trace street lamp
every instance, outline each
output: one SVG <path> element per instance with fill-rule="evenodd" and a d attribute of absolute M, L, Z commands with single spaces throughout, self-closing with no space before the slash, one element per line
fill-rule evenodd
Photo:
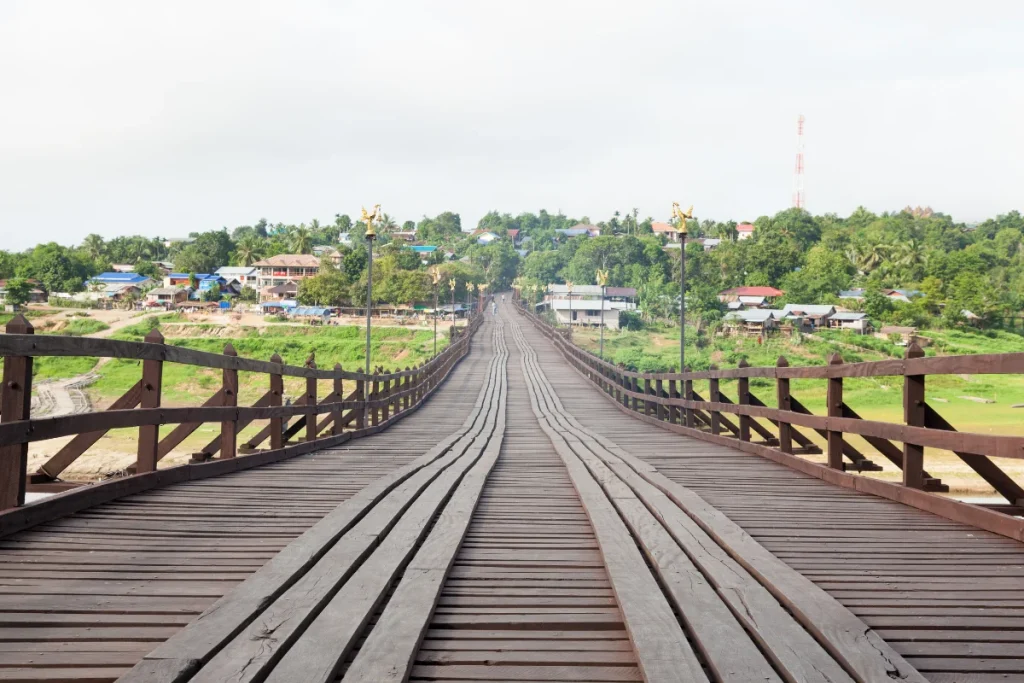
<path fill-rule="evenodd" d="M 361 220 L 366 223 L 365 237 L 367 241 L 368 253 L 368 259 L 367 274 L 368 278 L 367 295 L 365 365 L 365 372 L 368 377 L 370 373 L 371 355 L 371 323 L 372 301 L 372 278 L 373 242 L 376 237 L 374 225 L 380 218 L 380 206 L 378 203 L 369 214 L 363 206 Z"/>
<path fill-rule="evenodd" d="M 437 319 L 438 297 L 438 287 L 441 277 L 439 272 L 436 268 L 431 272 L 432 276 L 434 299 L 433 313 L 434 343 L 434 356 L 437 356 Z"/>
<path fill-rule="evenodd" d="M 572 313 L 572 294 L 574 285 L 571 281 L 567 281 L 566 285 L 568 293 L 569 309 L 568 320 L 568 324 L 571 330 L 573 318 Z"/>
<path fill-rule="evenodd" d="M 687 221 L 693 218 L 693 206 L 691 205 L 686 212 L 682 211 L 678 202 L 674 202 L 672 206 L 672 213 L 679 223 L 676 229 L 680 242 L 681 264 L 681 273 L 680 282 L 681 286 L 680 305 L 680 362 L 679 373 L 684 372 L 685 362 L 685 304 L 686 270 L 685 251 L 687 231 Z"/>
<path fill-rule="evenodd" d="M 469 309 L 471 314 L 472 303 L 471 300 L 472 293 L 475 289 L 475 283 L 469 282 L 466 287 L 466 296 L 467 294 L 466 303 L 467 309 Z"/>
<path fill-rule="evenodd" d="M 452 315 L 453 329 L 456 325 L 455 306 L 455 296 L 456 280 L 452 277 L 449 281 L 449 285 L 451 290 Z"/>
<path fill-rule="evenodd" d="M 598 269 L 596 274 L 597 282 L 601 289 L 600 314 L 600 350 L 599 357 L 603 362 L 604 329 L 605 331 L 604 314 L 605 293 L 608 277 L 608 271 L 604 269 Z"/>
<path fill-rule="evenodd" d="M 488 283 L 481 283 L 478 285 L 479 293 L 479 304 L 482 314 L 483 312 L 483 298 L 485 295 L 485 291 L 488 287 Z"/>

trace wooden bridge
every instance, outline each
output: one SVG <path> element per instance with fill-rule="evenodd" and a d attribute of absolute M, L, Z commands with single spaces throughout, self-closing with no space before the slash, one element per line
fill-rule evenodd
<path fill-rule="evenodd" d="M 0 432 L 0 482 L 6 511 L 0 517 L 0 681 L 360 681 L 714 681 L 1003 683 L 1024 680 L 1024 523 L 1018 516 L 1024 497 L 991 457 L 1022 457 L 1024 439 L 956 433 L 926 406 L 924 377 L 942 372 L 1024 372 L 1023 356 L 925 359 L 806 368 L 772 367 L 661 375 L 632 374 L 578 350 L 562 333 L 508 303 L 482 315 L 436 360 L 400 373 L 367 375 L 194 352 L 169 346 L 37 337 L 16 326 L 0 338 L 5 363 Z M 115 409 L 99 414 L 32 420 L 28 410 L 33 356 L 73 354 L 139 358 L 142 380 Z M 139 428 L 136 474 L 23 506 L 24 487 L 57 487 L 59 469 L 114 427 Z M 906 424 L 861 421 L 842 401 L 842 378 L 874 374 L 905 377 Z M 971 506 L 937 494 L 943 484 L 925 471 L 924 448 L 951 448 L 1008 499 L 995 507 Z M 222 369 L 224 385 L 202 408 L 160 408 L 161 363 L 182 362 Z M 202 422 L 221 423 L 221 436 L 186 466 L 159 468 L 158 461 Z M 810 415 L 789 391 L 790 378 L 819 377 L 829 385 L 828 416 Z M 24 471 L 27 443 L 74 433 L 73 448 L 35 474 Z M 254 407 L 237 406 L 238 371 L 267 374 L 269 391 Z M 880 456 L 904 470 L 903 485 L 863 477 Z M 306 393 L 295 406 L 280 405 L 285 377 L 305 378 Z M 769 408 L 750 391 L 753 376 L 775 382 L 777 408 Z M 235 443 L 240 430 L 254 420 L 269 424 L 241 448 Z M 821 431 L 827 464 L 799 457 L 814 450 Z M 862 434 L 874 451 L 855 450 L 843 434 Z M 708 401 L 694 393 L 693 380 L 709 380 Z M 734 382 L 736 401 L 727 399 L 722 384 Z M 161 438 L 159 424 L 179 425 Z"/>

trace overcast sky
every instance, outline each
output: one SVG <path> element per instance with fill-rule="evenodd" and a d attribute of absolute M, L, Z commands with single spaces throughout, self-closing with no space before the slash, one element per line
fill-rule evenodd
<path fill-rule="evenodd" d="M 813 213 L 848 213 L 860 203 L 877 212 L 927 204 L 965 222 L 1024 207 L 1024 51 L 1022 2 L 925 0 L 841 1 L 552 0 L 200 2 L 0 0 L 0 249 L 22 249 L 43 240 L 77 244 L 88 233 L 175 236 L 268 218 L 273 222 L 325 221 L 376 202 L 401 221 L 452 209 L 470 227 L 489 209 L 513 213 L 544 208 L 599 220 L 617 209 L 667 219 L 672 200 L 693 205 L 698 218 L 751 219 L 783 209 L 792 202 L 796 116 L 806 115 L 806 204 Z"/>

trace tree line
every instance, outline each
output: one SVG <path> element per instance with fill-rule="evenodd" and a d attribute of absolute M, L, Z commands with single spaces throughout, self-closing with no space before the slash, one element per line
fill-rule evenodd
<path fill-rule="evenodd" d="M 932 210 L 906 210 L 876 214 L 860 207 L 847 217 L 789 209 L 755 219 L 753 237 L 739 241 L 735 221 L 689 220 L 687 306 L 699 320 L 710 321 L 723 315 L 718 292 L 741 285 L 768 285 L 786 291 L 782 303 L 840 303 L 838 292 L 862 286 L 867 291 L 864 301 L 842 300 L 844 307 L 864 309 L 876 321 L 919 326 L 960 324 L 968 310 L 990 326 L 1020 316 L 1024 303 L 1024 219 L 1016 210 L 970 227 Z M 665 249 L 666 238 L 650 229 L 653 220 L 632 209 L 596 222 L 601 236 L 568 238 L 557 230 L 592 223 L 589 217 L 572 218 L 559 212 L 487 213 L 476 226 L 499 237 L 486 246 L 464 231 L 459 213 L 449 212 L 402 222 L 384 215 L 374 259 L 375 300 L 391 304 L 426 302 L 433 297 L 432 268 L 439 268 L 445 297 L 448 279 L 457 279 L 456 301 L 465 300 L 466 284 L 488 284 L 493 292 L 509 288 L 514 281 L 531 288 L 564 281 L 593 285 L 598 268 L 609 270 L 609 286 L 635 287 L 646 316 L 671 318 L 679 300 L 679 249 Z M 302 283 L 298 297 L 304 302 L 333 305 L 365 298 L 367 258 L 363 224 L 338 213 L 331 223 L 272 224 L 264 218 L 250 225 L 192 233 L 180 241 L 134 236 L 109 239 L 90 234 L 76 247 L 47 242 L 21 253 L 0 251 L 0 279 L 34 279 L 47 292 L 79 292 L 88 279 L 118 263 L 131 263 L 140 274 L 157 275 L 156 261 L 171 261 L 178 272 L 207 273 L 225 265 L 246 266 L 279 253 L 310 253 L 319 245 L 340 251 L 340 267 L 325 266 L 319 276 Z M 416 230 L 418 243 L 436 245 L 439 250 L 425 256 L 403 248 L 405 241 L 392 239 L 395 232 Z M 922 295 L 907 303 L 894 302 L 880 293 L 883 288 L 917 289 Z M 722 240 L 713 250 L 702 247 L 703 237 Z M 517 230 L 519 244 L 514 244 L 508 231 Z M 350 247 L 338 242 L 347 232 Z"/>

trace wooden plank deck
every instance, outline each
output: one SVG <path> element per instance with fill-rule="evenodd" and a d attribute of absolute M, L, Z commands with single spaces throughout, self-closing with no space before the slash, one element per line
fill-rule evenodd
<path fill-rule="evenodd" d="M 564 405 L 585 428 L 613 440 L 620 448 L 657 468 L 658 472 L 691 490 L 745 530 L 765 548 L 827 592 L 867 624 L 931 682 L 984 683 L 1024 681 L 1024 545 L 1010 539 L 950 521 L 898 503 L 832 485 L 761 457 L 675 434 L 626 415 L 561 360 L 540 334 L 527 330 L 528 337 Z"/>
<path fill-rule="evenodd" d="M 113 680 L 126 672 L 148 652 L 182 628 L 332 510 L 379 477 L 414 460 L 465 420 L 471 409 L 487 363 L 486 341 L 461 362 L 434 398 L 415 413 L 384 432 L 330 449 L 242 472 L 175 485 L 124 498 L 0 540 L 0 680 L 39 681 Z"/>

